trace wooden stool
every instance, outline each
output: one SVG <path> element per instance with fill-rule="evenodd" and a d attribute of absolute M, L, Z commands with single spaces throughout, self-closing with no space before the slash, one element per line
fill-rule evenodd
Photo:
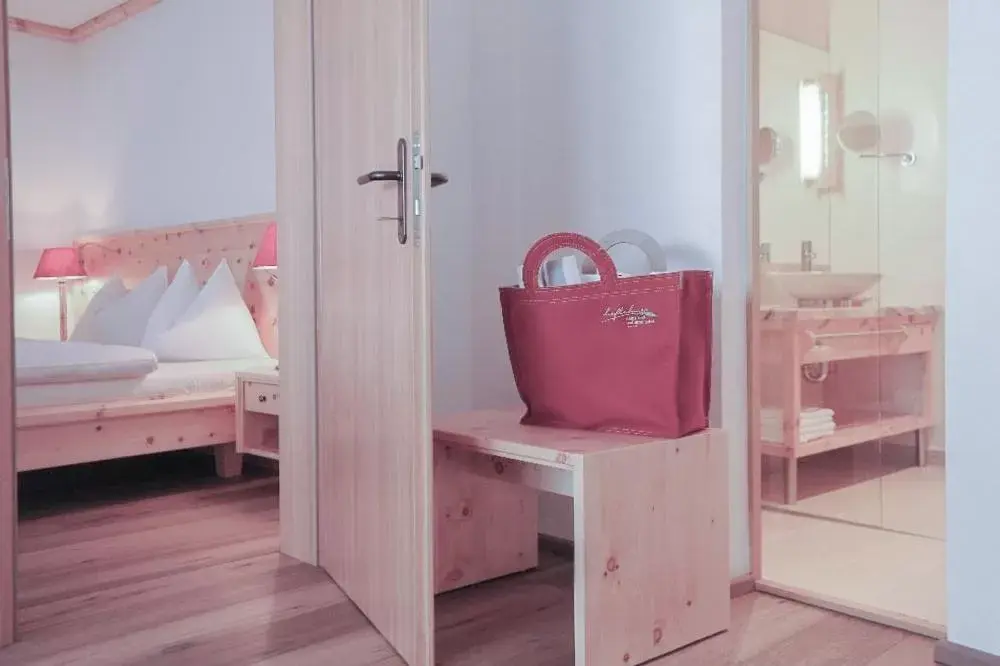
<path fill-rule="evenodd" d="M 486 411 L 448 417 L 435 423 L 435 580 L 437 593 L 537 567 L 538 491 L 545 491 L 574 498 L 574 621 L 576 666 L 636 665 L 728 629 L 729 620 L 728 476 L 725 435 L 713 429 L 677 440 L 520 426 L 520 412 Z"/>

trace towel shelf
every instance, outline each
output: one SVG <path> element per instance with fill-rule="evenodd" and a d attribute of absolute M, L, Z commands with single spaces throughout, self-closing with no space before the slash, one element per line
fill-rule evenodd
<path fill-rule="evenodd" d="M 783 414 L 799 414 L 810 407 L 833 408 L 836 427 L 832 433 L 803 442 L 799 419 L 783 425 L 781 442 L 764 441 L 758 432 L 758 443 L 763 454 L 784 459 L 784 503 L 793 505 L 797 500 L 798 459 L 907 433 L 916 433 L 915 448 L 918 465 L 926 464 L 928 443 L 924 432 L 937 424 L 933 369 L 938 365 L 937 327 L 940 313 L 935 309 L 896 309 L 877 312 L 857 312 L 845 307 L 823 310 L 773 310 L 762 312 L 760 347 L 761 380 L 760 407 L 781 409 Z M 912 374 L 910 359 L 917 358 L 923 376 L 921 391 L 900 408 L 901 394 L 892 390 L 889 379 L 897 369 Z M 820 381 L 803 381 L 803 367 L 822 362 L 831 369 Z"/>
<path fill-rule="evenodd" d="M 873 327 L 870 318 L 858 319 L 854 324 L 855 330 L 831 332 L 823 332 L 809 328 L 804 328 L 801 361 L 801 365 L 807 365 L 815 363 L 885 356 L 919 354 L 931 352 L 934 344 L 934 323 L 928 322 L 903 326 L 885 327 Z"/>

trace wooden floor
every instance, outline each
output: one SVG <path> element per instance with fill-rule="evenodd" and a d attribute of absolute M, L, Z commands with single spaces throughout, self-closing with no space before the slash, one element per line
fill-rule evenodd
<path fill-rule="evenodd" d="M 93 492 L 75 506 L 63 501 L 58 511 L 46 510 L 35 496 L 22 515 L 20 564 L 21 642 L 0 654 L 0 666 L 47 665 L 244 666 L 257 663 L 275 666 L 390 666 L 403 664 L 323 572 L 277 555 L 278 514 L 276 481 L 268 478 L 229 483 L 206 481 L 131 495 L 113 492 L 114 501 L 103 501 Z M 572 666 L 572 564 L 554 555 L 545 555 L 540 570 L 438 598 L 438 663 L 448 666 Z M 656 662 L 658 666 L 931 666 L 932 641 L 770 597 L 751 595 L 733 602 L 733 631 Z"/>
<path fill-rule="evenodd" d="M 762 517 L 763 559 L 763 579 L 780 589 L 793 593 L 793 598 L 830 603 L 832 608 L 853 608 L 871 618 L 875 617 L 935 638 L 943 638 L 946 634 L 945 544 L 942 540 L 805 516 L 765 510 Z"/>

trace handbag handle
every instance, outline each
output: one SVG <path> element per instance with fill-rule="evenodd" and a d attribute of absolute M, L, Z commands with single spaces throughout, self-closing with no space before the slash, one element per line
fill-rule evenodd
<path fill-rule="evenodd" d="M 662 245 L 648 233 L 633 229 L 623 229 L 609 233 L 599 241 L 602 247 L 609 252 L 615 246 L 625 244 L 634 246 L 643 251 L 649 262 L 651 272 L 667 272 L 666 256 Z"/>
<path fill-rule="evenodd" d="M 596 267 L 601 279 L 599 283 L 590 283 L 573 287 L 588 287 L 606 290 L 618 283 L 618 273 L 612 258 L 597 242 L 583 235 L 563 232 L 546 236 L 535 242 L 526 254 L 522 272 L 524 287 L 529 292 L 536 292 L 543 288 L 539 286 L 539 276 L 543 262 L 551 255 L 557 251 L 564 249 L 576 250 L 584 254 Z"/>
<path fill-rule="evenodd" d="M 599 244 L 608 252 L 618 245 L 631 245 L 641 250 L 648 260 L 650 268 L 650 273 L 667 273 L 667 266 L 666 255 L 660 243 L 648 233 L 633 229 L 622 229 L 610 233 L 601 238 Z M 585 262 L 580 271 L 585 274 L 591 274 L 596 270 L 592 263 Z"/>

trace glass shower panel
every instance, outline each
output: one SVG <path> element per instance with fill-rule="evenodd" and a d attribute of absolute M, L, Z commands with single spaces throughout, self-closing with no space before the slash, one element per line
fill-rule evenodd
<path fill-rule="evenodd" d="M 947 3 L 943 0 L 879 0 L 879 122 L 878 227 L 879 293 L 881 305 L 892 317 L 881 319 L 887 349 L 880 362 L 879 396 L 885 429 L 890 433 L 882 446 L 882 526 L 890 530 L 944 539 L 943 336 L 946 157 L 944 133 L 946 112 L 947 57 Z"/>
<path fill-rule="evenodd" d="M 764 458 L 762 462 L 764 503 L 772 507 L 794 506 L 798 496 L 797 418 L 802 400 L 802 367 L 793 350 L 799 346 L 796 319 L 800 273 L 825 270 L 830 261 L 830 198 L 826 192 L 835 184 L 829 177 L 828 122 L 836 90 L 831 89 L 829 51 L 764 29 L 759 33 L 759 120 L 758 151 L 760 166 L 759 200 L 762 327 L 761 334 L 761 410 L 759 417 Z"/>
<path fill-rule="evenodd" d="M 831 151 L 837 156 L 840 186 L 831 198 L 831 278 L 841 283 L 843 300 L 824 308 L 822 324 L 813 342 L 831 359 L 821 380 L 810 387 L 828 410 L 832 408 L 837 428 L 837 440 L 807 463 L 818 480 L 816 494 L 804 502 L 804 511 L 817 517 L 875 526 L 882 524 L 882 495 L 883 455 L 881 438 L 880 370 L 881 274 L 878 228 L 880 159 L 871 157 L 878 152 L 878 120 L 880 87 L 879 56 L 880 44 L 878 3 L 867 0 L 832 0 L 830 7 L 830 60 L 840 84 L 840 104 L 832 121 Z"/>
<path fill-rule="evenodd" d="M 760 37 L 760 94 L 761 152 L 765 155 L 769 130 L 789 138 L 762 167 L 760 190 L 760 230 L 762 271 L 761 388 L 763 466 L 765 506 L 774 511 L 877 526 L 882 524 L 881 478 L 884 458 L 880 439 L 879 280 L 879 160 L 868 157 L 876 150 L 879 103 L 879 14 L 877 4 L 866 0 L 831 0 L 828 38 L 823 51 L 762 31 Z M 774 446 L 773 415 L 791 413 L 797 424 L 783 423 L 781 446 Z"/>
<path fill-rule="evenodd" d="M 763 171 L 760 186 L 761 293 L 759 364 L 763 485 L 762 553 L 764 589 L 864 610 L 865 616 L 883 616 L 922 632 L 944 633 L 944 525 L 943 350 L 947 0 L 760 0 L 761 15 L 783 18 L 771 24 L 804 37 L 815 36 L 812 19 L 828 10 L 821 53 L 789 55 L 802 45 L 788 46 L 769 33 L 763 18 L 760 42 L 760 153 Z M 794 114 L 797 132 L 784 142 L 778 118 Z M 803 23 L 788 23 L 795 11 Z"/>

